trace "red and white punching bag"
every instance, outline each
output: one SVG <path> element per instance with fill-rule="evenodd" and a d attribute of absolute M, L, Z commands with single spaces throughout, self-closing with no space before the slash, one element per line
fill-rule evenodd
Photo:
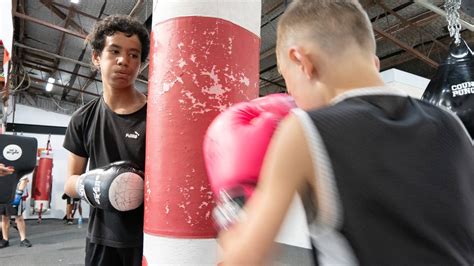
<path fill-rule="evenodd" d="M 144 253 L 143 265 L 185 264 L 215 264 L 217 260 L 216 232 L 212 218 L 213 196 L 209 185 L 202 154 L 202 145 L 205 132 L 210 123 L 219 113 L 235 103 L 257 98 L 259 89 L 259 63 L 261 0 L 239 1 L 213 0 L 206 1 L 184 0 L 180 1 L 168 0 L 154 0 L 148 96 L 145 185 Z"/>
<path fill-rule="evenodd" d="M 32 190 L 32 196 L 34 212 L 39 214 L 47 212 L 50 208 L 52 185 L 52 178 L 53 158 L 53 154 L 51 150 L 46 149 L 41 151 L 39 158 L 38 164 L 35 170 L 33 175 Z"/>

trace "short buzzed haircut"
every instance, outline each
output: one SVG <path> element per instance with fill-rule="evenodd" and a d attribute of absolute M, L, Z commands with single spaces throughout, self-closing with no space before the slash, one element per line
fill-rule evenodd
<path fill-rule="evenodd" d="M 284 14 L 280 18 L 278 23 L 277 40 L 277 51 L 287 44 L 288 41 L 293 38 L 304 38 L 307 40 L 314 41 L 325 51 L 332 54 L 336 54 L 340 51 L 355 43 L 363 50 L 375 53 L 375 41 L 372 26 L 367 14 L 357 0 L 294 0 L 288 7 Z"/>

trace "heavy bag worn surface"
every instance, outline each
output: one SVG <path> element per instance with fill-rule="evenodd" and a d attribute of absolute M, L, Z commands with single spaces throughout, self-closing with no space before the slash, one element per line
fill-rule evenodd
<path fill-rule="evenodd" d="M 433 104 L 446 107 L 455 113 L 461 119 L 471 136 L 474 137 L 474 57 L 471 50 L 465 41 L 461 39 L 461 43 L 457 46 L 454 42 L 450 45 L 449 54 L 445 61 L 438 67 L 436 75 L 432 78 L 421 98 Z"/>

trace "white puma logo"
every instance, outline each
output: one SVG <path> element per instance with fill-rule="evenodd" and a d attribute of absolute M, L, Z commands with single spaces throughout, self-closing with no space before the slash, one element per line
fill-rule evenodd
<path fill-rule="evenodd" d="M 141 135 L 136 131 L 133 132 L 135 133 L 126 133 L 125 136 L 126 138 L 137 139 L 139 139 L 137 138 Z"/>

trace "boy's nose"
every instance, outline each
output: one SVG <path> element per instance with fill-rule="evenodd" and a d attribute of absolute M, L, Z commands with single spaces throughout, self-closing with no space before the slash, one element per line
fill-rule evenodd
<path fill-rule="evenodd" d="M 128 61 L 126 56 L 120 56 L 122 57 L 118 57 L 117 60 L 117 64 L 121 66 L 123 65 L 127 66 L 128 65 Z"/>

